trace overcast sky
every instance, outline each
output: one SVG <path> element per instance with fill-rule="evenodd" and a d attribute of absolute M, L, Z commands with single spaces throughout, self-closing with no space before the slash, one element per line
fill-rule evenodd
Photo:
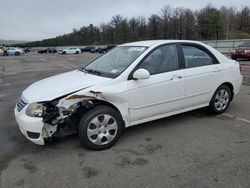
<path fill-rule="evenodd" d="M 110 21 L 112 16 L 119 14 L 126 17 L 130 18 L 134 16 L 143 16 L 148 17 L 152 14 L 158 14 L 163 6 L 170 5 L 173 7 L 177 7 L 181 6 L 195 10 L 202 8 L 209 3 L 219 8 L 223 5 L 228 6 L 234 6 L 240 9 L 244 5 L 250 5 L 250 0 L 98 0 L 100 1 L 94 0 L 0 0 L 0 39 L 13 40 L 38 40 L 46 38 L 51 38 L 63 34 L 71 32 L 73 28 L 79 28 L 82 26 L 92 23 L 99 26 L 102 23 L 106 23 Z"/>

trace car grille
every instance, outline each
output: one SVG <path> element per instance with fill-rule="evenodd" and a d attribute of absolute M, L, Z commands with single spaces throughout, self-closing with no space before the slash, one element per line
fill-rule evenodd
<path fill-rule="evenodd" d="M 19 112 L 29 103 L 24 102 L 24 100 L 20 97 L 16 105 L 17 107 L 17 111 Z"/>

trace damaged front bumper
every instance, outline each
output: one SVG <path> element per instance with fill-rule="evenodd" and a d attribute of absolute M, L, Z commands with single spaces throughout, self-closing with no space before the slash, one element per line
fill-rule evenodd
<path fill-rule="evenodd" d="M 88 95 L 79 95 L 75 94 L 71 95 L 58 99 L 48 102 L 39 103 L 42 107 L 42 112 L 36 113 L 34 108 L 32 114 L 31 111 L 32 111 L 30 107 L 36 103 L 25 103 L 22 109 L 19 109 L 20 105 L 21 104 L 17 104 L 14 110 L 15 114 L 15 117 L 21 131 L 26 138 L 32 142 L 39 145 L 44 145 L 46 141 L 50 138 L 55 137 L 62 137 L 76 133 L 77 133 L 79 121 L 80 119 L 78 115 L 81 115 L 84 111 L 86 109 L 93 107 L 93 104 L 91 100 L 100 98 L 100 92 L 96 92 L 90 91 Z"/>
<path fill-rule="evenodd" d="M 25 114 L 25 107 L 22 111 L 18 112 L 16 107 L 14 110 L 15 113 L 15 117 L 21 131 L 26 138 L 32 142 L 39 145 L 44 145 L 44 138 L 42 137 L 43 133 L 42 135 L 44 124 L 44 123 L 42 120 L 42 118 L 38 118 L 30 117 Z"/>
<path fill-rule="evenodd" d="M 46 140 L 48 140 L 49 136 L 53 134 L 56 131 L 57 127 L 58 126 L 51 126 L 43 122 L 43 118 L 40 118 L 27 116 L 25 112 L 27 107 L 24 107 L 24 109 L 22 111 L 18 112 L 16 106 L 14 110 L 16 120 L 19 126 L 19 128 L 23 135 L 29 140 L 35 144 L 40 145 L 44 145 Z"/>

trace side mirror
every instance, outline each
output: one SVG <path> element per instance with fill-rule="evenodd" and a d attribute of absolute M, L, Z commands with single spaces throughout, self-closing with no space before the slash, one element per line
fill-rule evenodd
<path fill-rule="evenodd" d="M 150 77 L 150 73 L 145 69 L 140 69 L 136 70 L 133 74 L 133 79 L 139 80 L 144 79 L 148 79 Z"/>

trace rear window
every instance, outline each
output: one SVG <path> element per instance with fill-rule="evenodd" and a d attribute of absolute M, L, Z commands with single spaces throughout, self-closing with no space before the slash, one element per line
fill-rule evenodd
<path fill-rule="evenodd" d="M 213 60 L 208 53 L 194 46 L 186 45 L 182 45 L 183 54 L 184 54 L 186 68 L 191 68 L 196 67 L 209 65 L 213 64 Z"/>

